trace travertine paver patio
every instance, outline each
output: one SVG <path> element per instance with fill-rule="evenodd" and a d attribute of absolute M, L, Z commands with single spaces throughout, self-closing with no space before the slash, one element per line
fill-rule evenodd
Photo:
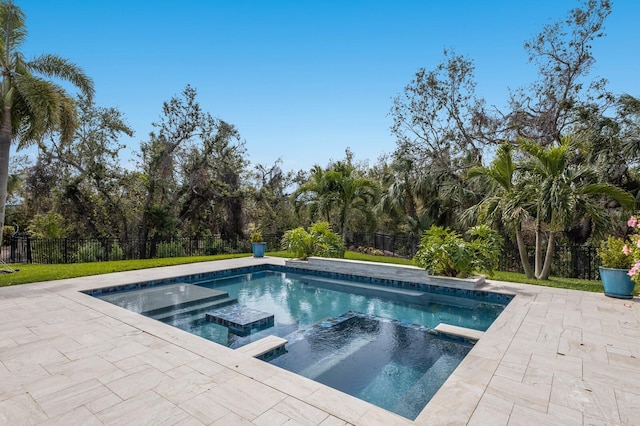
<path fill-rule="evenodd" d="M 244 424 L 267 425 L 294 424 L 327 425 L 359 424 L 400 425 L 412 422 L 367 403 L 209 341 L 80 293 L 79 290 L 248 265 L 260 262 L 283 264 L 283 260 L 247 258 L 0 288 L 0 424 L 185 424 Z M 632 301 L 611 299 L 599 294 L 524 285 L 488 282 L 486 289 L 518 294 L 414 422 L 418 424 L 539 425 L 589 425 L 640 424 L 635 412 L 640 396 L 640 305 L 637 298 Z"/>

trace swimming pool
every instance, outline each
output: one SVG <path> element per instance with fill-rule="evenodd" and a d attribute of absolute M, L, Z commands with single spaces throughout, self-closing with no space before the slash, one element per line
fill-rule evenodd
<path fill-rule="evenodd" d="M 177 278 L 163 282 L 142 283 L 125 287 L 94 290 L 93 295 L 229 347 L 237 348 L 270 335 L 287 338 L 286 353 L 271 360 L 273 364 L 313 379 L 407 417 L 414 418 L 473 346 L 470 341 L 447 339 L 433 332 L 433 328 L 442 323 L 485 331 L 507 304 L 509 297 L 484 292 L 460 291 L 439 287 L 364 278 L 345 280 L 338 276 L 288 268 L 263 266 L 244 270 Z M 233 315 L 247 314 L 256 320 L 240 327 Z"/>

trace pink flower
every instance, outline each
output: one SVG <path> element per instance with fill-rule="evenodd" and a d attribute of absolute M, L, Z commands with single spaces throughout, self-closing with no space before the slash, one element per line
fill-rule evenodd
<path fill-rule="evenodd" d="M 632 277 L 640 270 L 640 262 L 638 262 L 629 270 L 628 274 L 631 278 Z"/>
<path fill-rule="evenodd" d="M 636 216 L 631 216 L 629 220 L 628 221 L 628 226 L 630 227 L 634 227 L 638 224 L 638 220 Z"/>
<path fill-rule="evenodd" d="M 625 255 L 629 255 L 631 252 L 631 251 L 627 245 L 625 244 L 622 250 L 622 251 Z"/>

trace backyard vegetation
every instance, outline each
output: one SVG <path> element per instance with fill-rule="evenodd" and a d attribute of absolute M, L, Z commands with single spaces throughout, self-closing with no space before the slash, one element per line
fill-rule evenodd
<path fill-rule="evenodd" d="M 83 274 L 160 265 L 170 261 L 146 258 L 174 256 L 177 263 L 187 251 L 186 242 L 211 238 L 248 242 L 251 231 L 280 236 L 291 256 L 303 258 L 313 255 L 340 257 L 352 247 L 349 236 L 359 232 L 423 236 L 423 244 L 415 259 L 418 265 L 441 275 L 464 276 L 480 271 L 499 277 L 495 259 L 503 240 L 516 245 L 526 280 L 554 284 L 551 274 L 557 244 L 598 246 L 609 235 L 626 236 L 626 219 L 638 206 L 640 150 L 640 98 L 608 91 L 606 80 L 590 75 L 595 61 L 591 45 L 601 42 L 612 3 L 604 0 L 586 0 L 568 12 L 566 17 L 548 25 L 523 45 L 538 76 L 510 93 L 507 109 L 488 108 L 476 89 L 474 61 L 449 49 L 433 69 L 419 68 L 390 106 L 391 131 L 397 142 L 394 151 L 372 164 L 358 160 L 348 147 L 343 158 L 306 170 L 284 171 L 280 160 L 271 165 L 249 163 L 239 128 L 201 109 L 196 88 L 189 85 L 158 107 L 160 115 L 149 134 L 142 136 L 136 169 L 121 167 L 122 138 L 134 134 L 119 109 L 95 105 L 93 83 L 78 66 L 58 56 L 44 54 L 31 61 L 25 60 L 26 17 L 14 3 L 0 0 L 0 34 L 3 114 L 0 147 L 0 218 L 5 219 L 5 190 L 10 204 L 4 223 L 11 224 L 16 237 L 88 240 L 74 249 L 73 261 L 85 262 L 136 257 L 144 260 L 64 267 L 68 274 Z M 38 142 L 36 161 L 18 156 L 8 158 L 11 144 L 23 147 Z M 23 265 L 19 274 L 0 276 L 7 284 L 38 270 L 38 265 Z M 241 249 L 212 246 L 209 254 Z M 101 256 L 96 241 L 111 241 Z M 66 276 L 49 265 L 50 278 Z M 67 259 L 54 250 L 48 260 Z M 124 246 L 135 246 L 135 256 Z"/>

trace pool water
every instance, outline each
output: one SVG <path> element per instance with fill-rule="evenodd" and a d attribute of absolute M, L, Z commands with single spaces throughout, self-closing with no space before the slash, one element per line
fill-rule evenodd
<path fill-rule="evenodd" d="M 447 297 L 448 304 L 437 302 L 438 297 L 432 295 L 425 301 L 417 300 L 413 303 L 401 300 L 403 295 L 391 294 L 384 298 L 365 295 L 370 289 L 347 287 L 352 292 L 338 291 L 316 277 L 308 277 L 299 274 L 270 271 L 263 271 L 254 273 L 192 283 L 209 288 L 226 292 L 233 298 L 237 298 L 239 304 L 255 310 L 274 314 L 274 327 L 255 332 L 248 336 L 239 336 L 228 332 L 227 328 L 204 320 L 204 313 L 198 312 L 188 315 L 165 318 L 164 322 L 232 348 L 237 348 L 270 335 L 286 338 L 291 333 L 308 327 L 326 318 L 336 317 L 348 311 L 355 311 L 434 328 L 440 323 L 444 323 L 483 331 L 487 329 L 503 309 L 505 305 L 480 302 L 470 299 Z M 351 293 L 358 290 L 361 294 Z"/>
<path fill-rule="evenodd" d="M 349 394 L 411 419 L 415 419 L 422 409 L 471 349 L 471 344 L 435 336 L 427 332 L 393 320 L 350 312 L 338 324 L 328 327 L 317 325 L 305 332 L 305 337 L 287 345 L 287 353 L 272 360 L 271 363 Z"/>
<path fill-rule="evenodd" d="M 270 335 L 282 337 L 288 340 L 285 353 L 271 360 L 273 364 L 330 386 L 411 419 L 415 418 L 472 347 L 470 342 L 443 337 L 432 331 L 438 324 L 442 323 L 485 331 L 504 308 L 506 303 L 494 303 L 485 298 L 461 297 L 418 290 L 371 285 L 295 272 L 261 270 L 254 272 L 222 277 L 185 277 L 185 284 L 166 286 L 168 296 L 162 296 L 162 286 L 128 292 L 112 292 L 95 296 L 146 315 L 228 347 L 237 348 Z M 225 310 L 241 310 L 264 316 L 274 315 L 248 333 L 232 332 L 233 326 L 219 325 L 206 316 Z M 211 294 L 227 308 L 189 307 L 180 299 L 182 294 L 196 298 Z M 163 306 L 157 297 L 171 297 L 164 304 L 165 308 L 144 310 L 143 306 Z"/>

